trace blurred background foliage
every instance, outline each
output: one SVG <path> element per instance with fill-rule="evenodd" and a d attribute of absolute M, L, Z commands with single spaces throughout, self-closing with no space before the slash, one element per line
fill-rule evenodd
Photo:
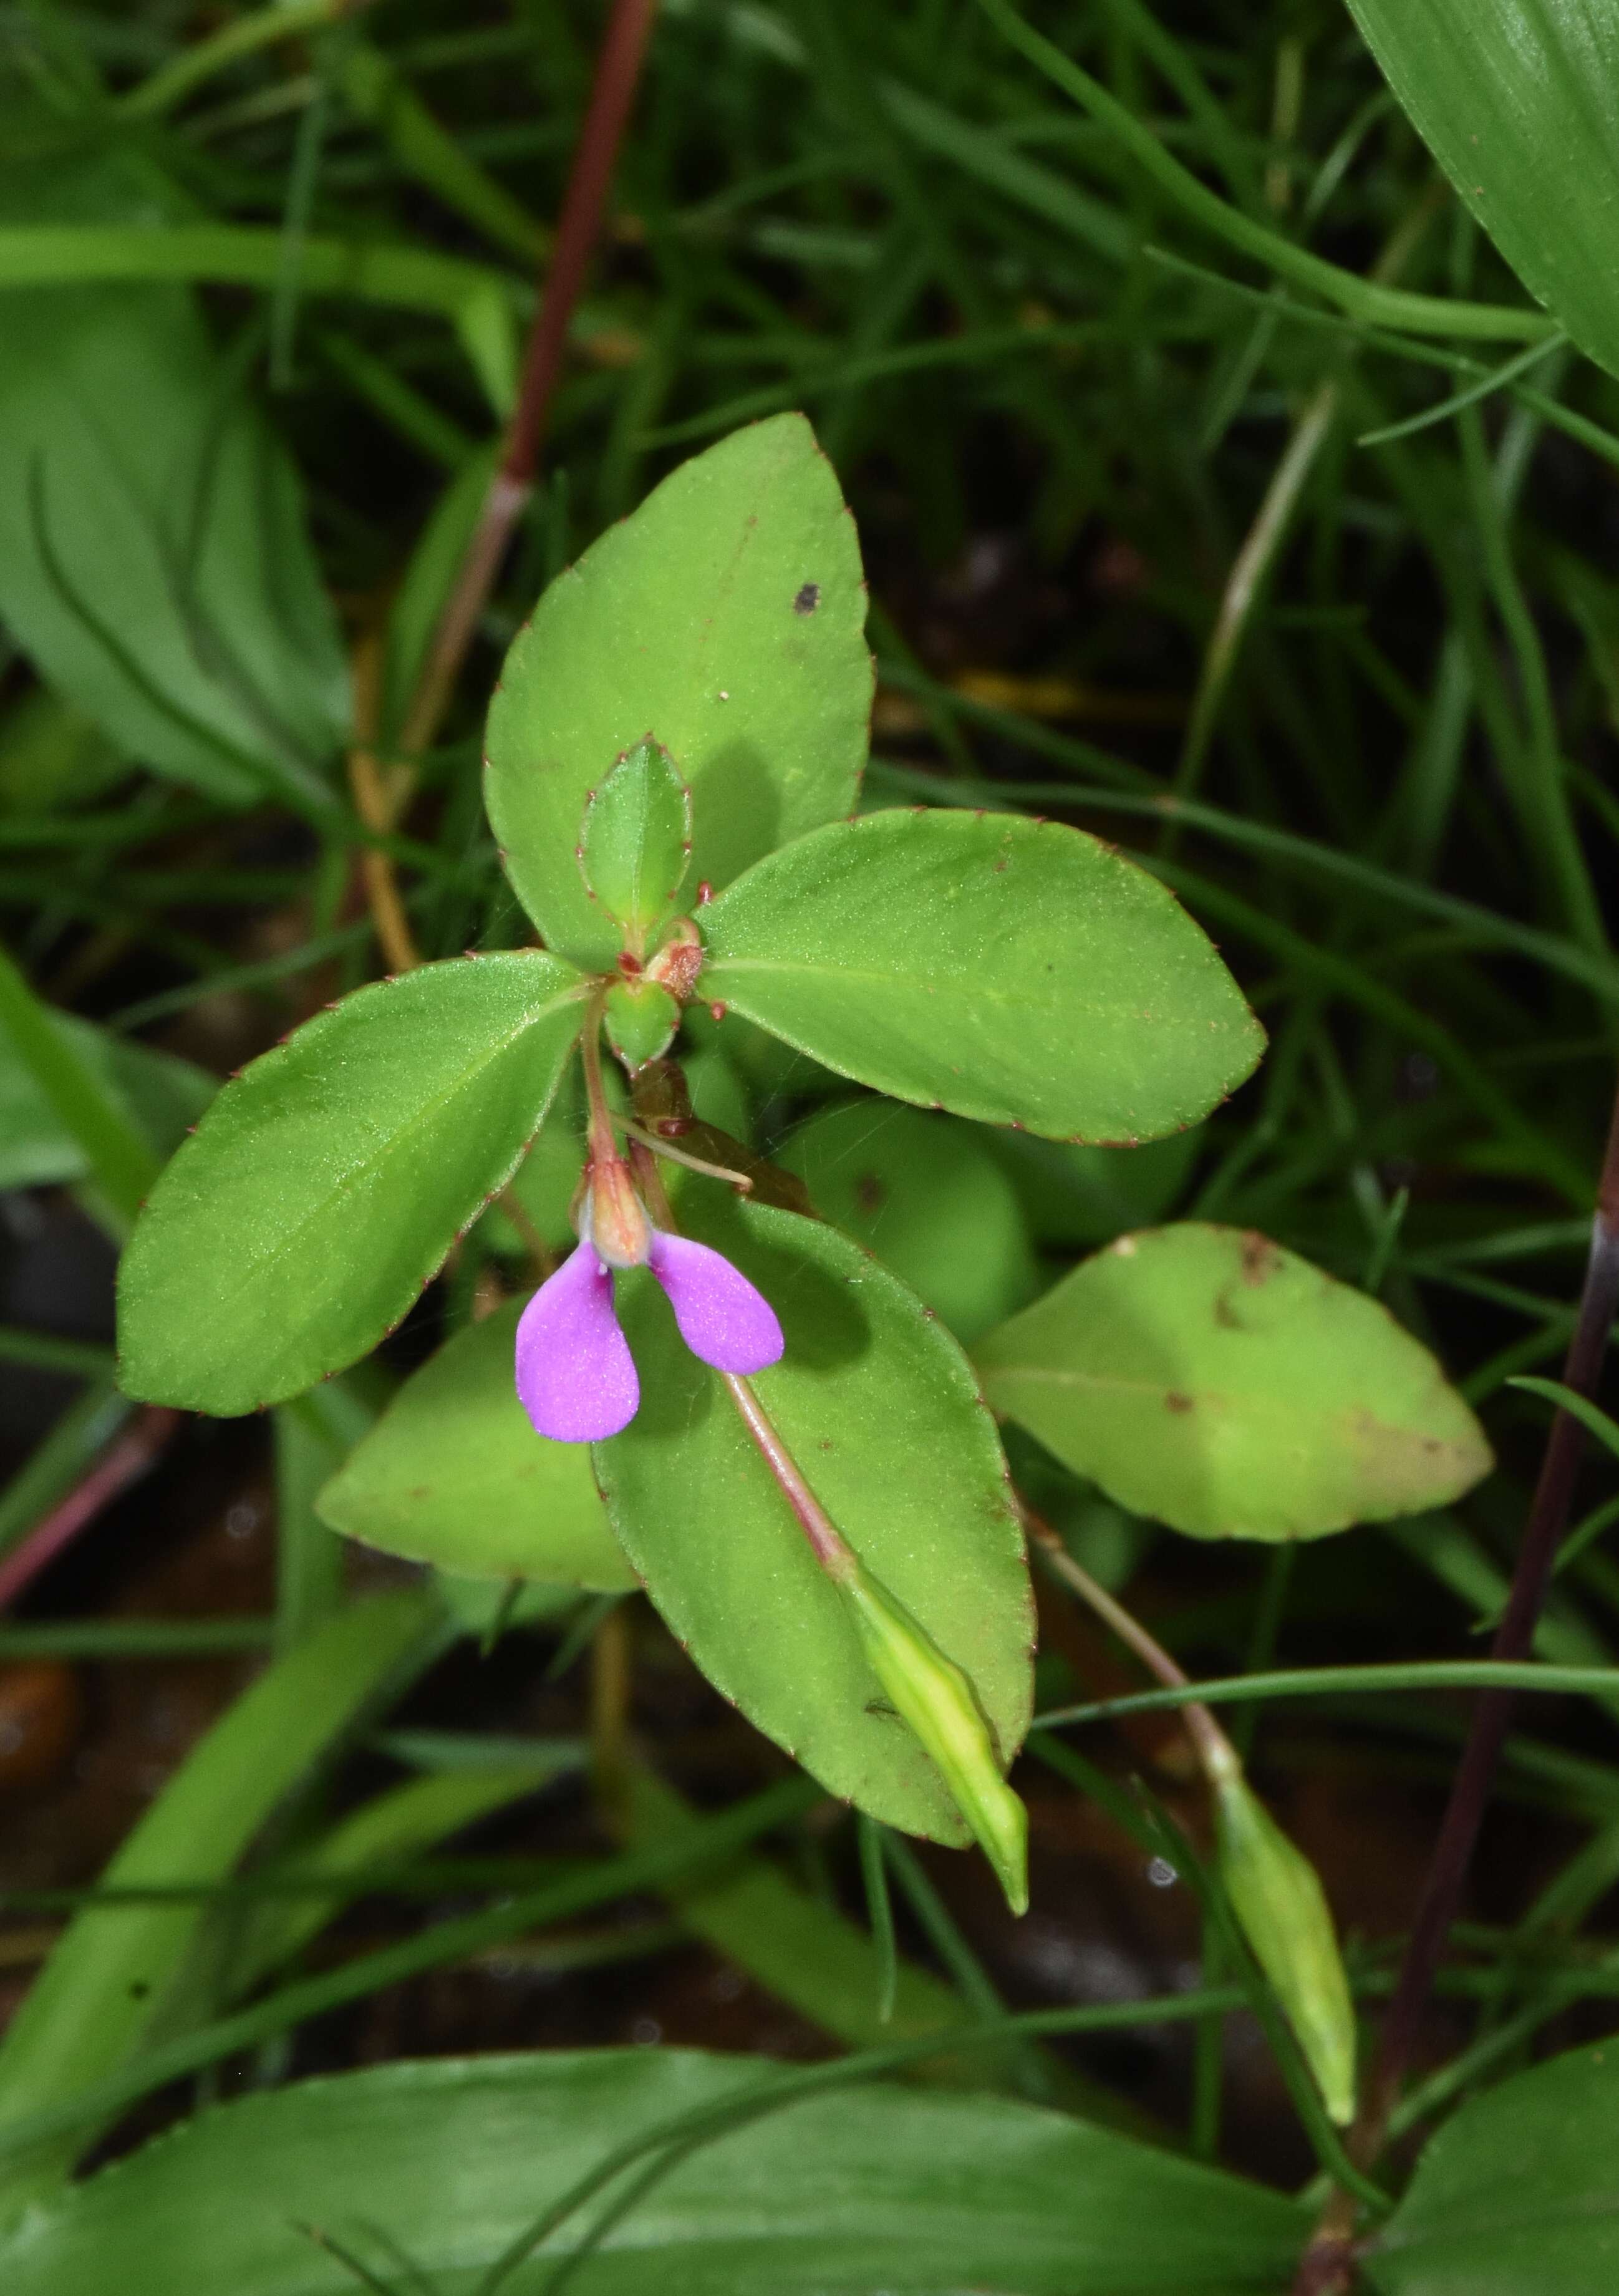
<path fill-rule="evenodd" d="M 481 809 L 478 736 L 499 657 L 546 581 L 698 444 L 781 408 L 802 407 L 860 525 L 879 675 L 868 802 L 990 803 L 1059 814 L 1159 872 L 1218 940 L 1271 1035 L 1260 1075 L 1197 1136 L 1135 1156 L 977 1136 L 939 1153 L 925 1119 L 863 1119 L 814 1064 L 693 1029 L 714 1120 L 769 1142 L 970 1339 L 1082 1250 L 1166 1216 L 1255 1227 L 1380 1295 L 1482 1412 L 1502 1468 L 1454 1512 L 1277 1555 L 1192 1548 L 1126 1516 L 1014 1437 L 1029 1496 L 1193 1671 L 1294 1660 L 1470 1655 L 1498 1610 L 1547 1419 L 1512 1374 L 1552 1368 L 1566 1346 L 1611 1089 L 1619 967 L 1609 949 L 1619 709 L 1618 387 L 1541 318 L 1440 175 L 1337 0 L 1057 0 L 1030 12 L 1190 179 L 1342 274 L 1496 308 L 1499 340 L 1391 324 L 1347 293 L 1335 305 L 1211 229 L 970 0 L 666 0 L 540 473 L 409 812 L 368 835 L 368 775 L 395 764 L 416 676 L 508 409 L 593 69 L 602 12 L 576 0 L 256 13 L 144 0 L 0 11 L 0 930 L 150 1160 L 168 1152 L 214 1084 L 318 1006 L 382 970 L 363 857 L 391 854 L 412 935 L 427 957 L 527 939 Z M 279 1418 L 274 1433 L 131 1422 L 111 1389 L 108 1278 L 121 1211 L 20 1070 L 0 1064 L 2 1546 L 16 1546 L 102 1460 L 144 1442 L 157 1470 L 37 1579 L 0 1634 L 6 1931 L 19 1990 L 72 1893 L 245 1676 L 233 1653 L 338 1630 L 344 1567 L 309 1498 L 399 1372 L 470 1313 L 519 1234 L 492 1214 L 382 1359 Z M 594 1681 L 632 1669 L 619 1696 L 700 1802 L 770 1781 L 781 1767 L 687 1669 L 649 1611 L 454 1595 L 464 1627 L 414 1645 L 417 1689 L 332 1784 L 346 1801 L 400 1771 L 462 1784 L 393 1838 L 399 1889 L 366 1902 L 362 1938 L 432 1938 L 421 1925 L 539 1858 L 608 1853 L 579 1776 Z M 865 1918 L 847 1824 L 791 1824 L 752 1898 L 601 1898 L 619 1909 L 437 1957 L 301 2031 L 298 2068 L 486 2044 L 663 2037 L 811 2055 L 876 2031 L 835 1941 Z M 1015 1932 L 950 1859 L 893 1850 L 914 2020 L 938 2008 L 1159 1993 L 1186 1980 L 1200 1931 L 1163 1864 L 1031 1759 L 1036 1915 Z M 1610 1716 L 1534 1705 L 1514 1742 L 1451 1982 L 1520 2053 L 1606 2026 L 1601 1927 L 1579 1932 L 1619 1873 Z M 1257 1759 L 1329 1882 L 1364 2001 L 1375 2003 L 1464 1710 L 1441 1700 L 1319 1700 L 1261 1730 Z M 1228 2020 L 1222 2058 L 1165 2029 L 1007 2062 L 1026 2094 L 1109 2084 L 1272 2177 L 1310 2162 L 1255 2030 Z M 1601 1662 L 1619 1631 L 1600 1471 L 1540 1648 Z M 1045 1703 L 1129 1685 L 1118 1653 L 1074 1611 L 1051 1605 Z M 457 1868 L 423 1846 L 531 1791 L 535 1735 L 574 1748 Z M 1173 1724 L 1137 1725 L 1107 1758 L 1148 1768 L 1173 1804 L 1187 1770 Z M 307 1926 L 261 1929 L 202 1996 L 221 2013 Z M 529 1218 L 553 1234 L 568 1176 L 536 1158 Z M 648 1787 L 638 1842 L 683 1821 Z"/>

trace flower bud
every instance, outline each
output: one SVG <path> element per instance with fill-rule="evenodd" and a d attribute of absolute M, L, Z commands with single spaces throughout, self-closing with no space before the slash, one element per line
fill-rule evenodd
<path fill-rule="evenodd" d="M 1022 1915 L 1027 1906 L 1026 1809 L 1002 1776 L 988 1724 L 969 1676 L 940 1650 L 922 1626 L 880 1581 L 852 1557 L 852 1566 L 836 1573 L 835 1582 L 853 1610 L 866 1656 L 885 1693 L 938 1767 L 962 1816 L 993 1867 L 1013 1913 Z"/>
<path fill-rule="evenodd" d="M 1313 1866 L 1283 1833 L 1234 1767 L 1214 1779 L 1219 1872 L 1232 1908 L 1245 1936 L 1279 1999 L 1335 2123 L 1350 2124 L 1355 2111 L 1355 2026 L 1352 2001 L 1329 1909 Z"/>
<path fill-rule="evenodd" d="M 668 989 L 643 976 L 639 979 L 616 980 L 607 990 L 603 1007 L 606 1035 L 613 1052 L 632 1076 L 666 1051 L 680 1021 L 680 1008 Z"/>
<path fill-rule="evenodd" d="M 651 1233 L 649 1219 L 625 1160 L 616 1156 L 592 1160 L 587 1168 L 578 1229 L 582 1239 L 592 1244 L 600 1260 L 609 1267 L 620 1268 L 643 1265 L 648 1259 Z"/>
<path fill-rule="evenodd" d="M 697 927 L 690 918 L 681 917 L 673 921 L 663 943 L 645 965 L 646 978 L 665 988 L 682 1003 L 691 1000 L 706 955 Z"/>

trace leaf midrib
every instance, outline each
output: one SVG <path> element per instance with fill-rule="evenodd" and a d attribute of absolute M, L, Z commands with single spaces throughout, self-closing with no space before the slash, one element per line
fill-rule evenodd
<path fill-rule="evenodd" d="M 702 978 L 706 986 L 726 986 L 721 976 L 738 972 L 794 975 L 832 988 L 852 983 L 871 984 L 887 989 L 947 991 L 969 1005 L 987 1005 L 1021 1011 L 1045 1010 L 1036 998 L 973 981 L 942 980 L 890 967 L 879 969 L 845 964 L 818 965 L 806 960 L 717 955 L 706 966 Z M 1084 1004 L 1065 996 L 1063 1011 L 1058 1017 L 1067 1023 L 1081 1014 L 1117 1016 L 1123 1000 L 1109 1004 Z M 1192 1029 L 1206 1025 L 1206 1016 L 1173 1016 L 1168 1020 L 1138 1013 L 1128 1016 L 1145 1025 L 1173 1025 Z"/>

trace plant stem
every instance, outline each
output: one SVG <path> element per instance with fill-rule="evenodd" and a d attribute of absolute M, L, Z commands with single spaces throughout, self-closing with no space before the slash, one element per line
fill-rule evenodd
<path fill-rule="evenodd" d="M 730 1373 L 720 1375 L 747 1430 L 803 1530 L 818 1562 L 834 1581 L 846 1577 L 854 1559 L 851 1550 L 814 1496 L 787 1447 L 744 1379 Z"/>
<path fill-rule="evenodd" d="M 1089 1605 L 1163 1685 L 1178 1689 L 1190 1688 L 1190 1679 L 1173 1659 L 1127 1611 L 1068 1554 L 1056 1530 L 1026 1505 L 1018 1505 L 1027 1536 L 1040 1546 L 1051 1570 Z M 1184 1726 L 1211 1786 L 1241 1770 L 1236 1750 L 1205 1703 L 1193 1697 L 1180 1709 Z"/>
<path fill-rule="evenodd" d="M 1481 1693 L 1432 1857 L 1359 2119 L 1350 2141 L 1351 2157 L 1361 2167 L 1374 2161 L 1382 2146 L 1463 1891 L 1512 1711 L 1513 1692 L 1493 1688 Z M 1553 1417 L 1507 1605 L 1492 1642 L 1492 1658 L 1514 1662 L 1527 1658 L 1569 1513 L 1586 1432 L 1574 1414 L 1559 1409 Z M 1585 1398 L 1594 1396 L 1619 1300 L 1619 1097 L 1616 1092 L 1602 1168 L 1577 1321 L 1563 1368 L 1563 1384 Z M 1333 2194 L 1295 2283 L 1294 2296 L 1342 2296 L 1353 2275 L 1353 2202 L 1340 2191 Z"/>
<path fill-rule="evenodd" d="M 0 1610 L 11 1604 L 101 1511 L 152 1466 L 181 1424 L 183 1414 L 164 1406 L 148 1406 L 69 1495 L 0 1562 Z"/>
<path fill-rule="evenodd" d="M 846 1581 L 857 1566 L 857 1558 L 816 1497 L 788 1447 L 745 1379 L 732 1374 L 719 1374 L 748 1432 L 803 1530 L 818 1563 L 834 1581 Z M 672 1234 L 677 1226 L 651 1151 L 634 1138 L 629 1144 L 635 1177 L 658 1226 Z"/>
<path fill-rule="evenodd" d="M 516 524 L 529 498 L 573 313 L 601 228 L 602 213 L 656 13 L 657 0 L 616 0 L 599 54 L 592 93 L 576 151 L 539 306 L 527 344 L 519 390 L 501 457 L 443 611 L 402 731 L 401 749 L 409 758 L 430 746 Z"/>
<path fill-rule="evenodd" d="M 689 1153 L 630 1119 L 621 1116 L 616 1119 L 618 1128 L 630 1139 L 642 1144 L 653 1153 L 731 1186 L 740 1194 L 751 1194 L 754 1184 L 750 1177 L 729 1167 Z"/>
<path fill-rule="evenodd" d="M 408 791 L 409 775 L 397 767 L 384 773 L 375 753 L 381 704 L 382 649 L 380 632 L 373 628 L 366 632 L 355 649 L 352 666 L 355 739 L 346 765 L 356 813 L 368 829 L 385 833 L 394 828 Z M 414 970 L 423 961 L 411 930 L 391 856 L 376 844 L 364 848 L 358 857 L 360 874 L 375 933 L 390 973 Z"/>
<path fill-rule="evenodd" d="M 606 993 L 604 985 L 598 985 L 590 996 L 580 1044 L 582 1070 L 587 1106 L 587 1154 L 591 1164 L 606 1164 L 619 1161 L 614 1121 L 606 1099 L 601 1054 L 601 1029 Z M 666 1224 L 673 1226 L 672 1216 Z"/>

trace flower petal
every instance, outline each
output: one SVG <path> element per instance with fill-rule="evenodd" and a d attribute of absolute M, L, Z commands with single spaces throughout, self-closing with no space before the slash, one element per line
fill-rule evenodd
<path fill-rule="evenodd" d="M 518 1396 L 538 1433 L 559 1441 L 600 1440 L 619 1432 L 634 1416 L 640 1398 L 635 1366 L 613 1311 L 612 1281 L 590 1243 L 583 1242 L 533 1296 L 519 1322 L 514 1365 Z"/>
<path fill-rule="evenodd" d="M 669 1299 L 683 1338 L 693 1353 L 719 1371 L 739 1374 L 755 1373 L 781 1359 L 785 1344 L 779 1321 L 765 1298 L 721 1253 L 691 1239 L 663 1232 L 653 1233 L 648 1263 Z"/>

